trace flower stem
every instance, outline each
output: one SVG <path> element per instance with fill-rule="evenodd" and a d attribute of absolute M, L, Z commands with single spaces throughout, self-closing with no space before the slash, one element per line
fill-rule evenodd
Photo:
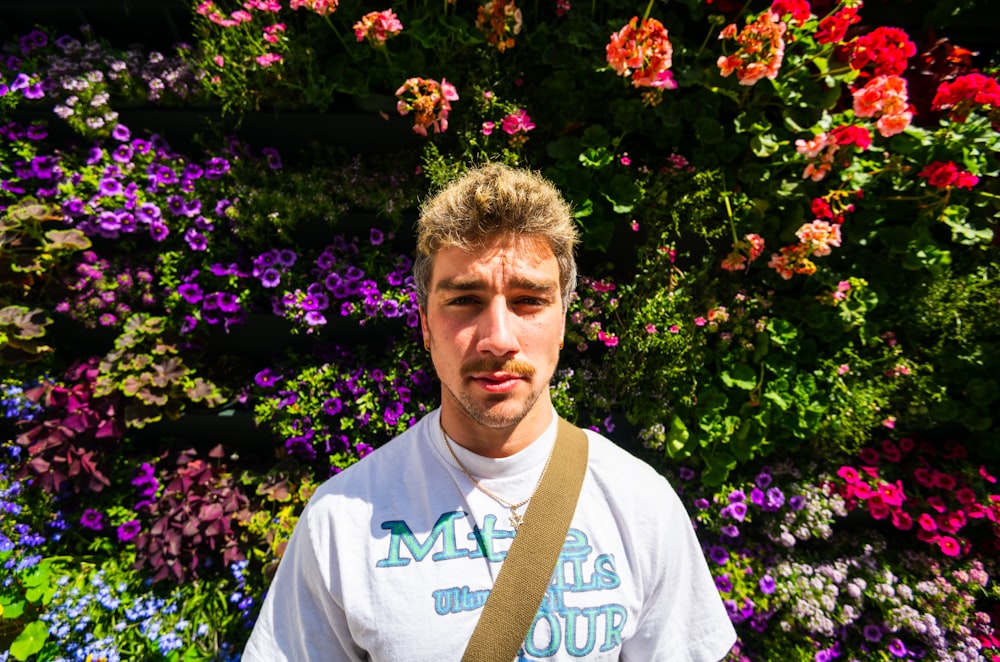
<path fill-rule="evenodd" d="M 655 0 L 649 0 L 649 3 L 648 3 L 642 18 L 642 21 L 646 21 L 649 17 Z"/>

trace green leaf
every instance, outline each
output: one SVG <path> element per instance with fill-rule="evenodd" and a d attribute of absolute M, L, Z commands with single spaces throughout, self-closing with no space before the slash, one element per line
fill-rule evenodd
<path fill-rule="evenodd" d="M 724 371 L 720 374 L 720 378 L 727 387 L 734 387 L 746 390 L 750 390 L 754 388 L 756 384 L 756 375 L 753 369 L 746 364 L 740 363 L 733 367 L 732 371 Z"/>
<path fill-rule="evenodd" d="M 41 650 L 49 635 L 47 625 L 40 621 L 32 621 L 25 628 L 10 646 L 9 653 L 17 660 L 24 661 Z"/>
<path fill-rule="evenodd" d="M 703 457 L 706 467 L 706 471 L 702 474 L 702 479 L 705 484 L 711 486 L 716 486 L 721 484 L 728 476 L 731 470 L 736 467 L 737 461 L 735 457 L 728 453 L 722 452 L 718 452 Z"/>
<path fill-rule="evenodd" d="M 683 451 L 687 443 L 690 438 L 690 434 L 684 422 L 678 415 L 674 415 L 671 421 L 670 428 L 666 435 L 666 448 L 667 454 L 671 457 L 678 457 Z"/>
<path fill-rule="evenodd" d="M 26 602 L 23 600 L 19 600 L 9 604 L 0 603 L 0 618 L 9 619 L 18 619 L 24 612 Z"/>

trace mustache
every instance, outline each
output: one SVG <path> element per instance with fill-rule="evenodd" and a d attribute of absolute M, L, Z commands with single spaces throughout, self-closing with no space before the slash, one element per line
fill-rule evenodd
<path fill-rule="evenodd" d="M 523 378 L 533 378 L 537 370 L 530 363 L 517 359 L 498 360 L 488 357 L 483 357 L 469 362 L 462 365 L 460 373 L 464 378 L 475 374 L 499 372 L 511 374 Z"/>

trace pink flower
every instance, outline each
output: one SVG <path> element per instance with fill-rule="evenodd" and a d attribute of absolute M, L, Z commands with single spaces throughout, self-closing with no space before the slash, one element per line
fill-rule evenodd
<path fill-rule="evenodd" d="M 614 347 L 618 345 L 618 338 L 613 334 L 608 334 L 602 330 L 598 334 L 598 339 L 604 343 L 608 347 Z"/>
<path fill-rule="evenodd" d="M 495 123 L 491 121 L 483 122 L 481 131 L 484 136 L 488 136 L 491 135 L 495 127 Z"/>
<path fill-rule="evenodd" d="M 291 0 L 289 5 L 292 10 L 296 10 L 300 8 L 306 8 L 316 13 L 321 16 L 327 16 L 335 12 L 339 4 L 339 0 Z"/>
<path fill-rule="evenodd" d="M 740 85 L 751 86 L 763 78 L 776 79 L 783 59 L 785 45 L 783 37 L 788 25 L 781 21 L 779 16 L 769 11 L 764 11 L 752 21 L 747 23 L 743 30 L 737 35 L 735 24 L 730 24 L 720 34 L 720 39 L 734 39 L 740 47 L 733 54 L 720 56 L 717 62 L 721 75 L 726 77 L 735 72 Z"/>
<path fill-rule="evenodd" d="M 924 531 L 932 532 L 937 530 L 937 523 L 931 515 L 927 513 L 922 513 L 918 519 L 918 524 Z"/>
<path fill-rule="evenodd" d="M 842 364 L 838 367 L 837 372 L 838 375 L 843 375 L 850 371 L 850 367 L 848 364 Z"/>
<path fill-rule="evenodd" d="M 353 26 L 357 42 L 367 40 L 374 46 L 382 46 L 389 37 L 397 35 L 404 29 L 396 14 L 390 9 L 379 12 L 373 11 L 366 14 L 357 22 Z"/>
<path fill-rule="evenodd" d="M 513 135 L 520 132 L 526 132 L 535 128 L 535 125 L 524 109 L 518 109 L 503 118 L 501 125 L 503 131 L 509 135 Z"/>
<path fill-rule="evenodd" d="M 649 334 L 653 334 L 657 333 L 657 329 L 655 325 L 651 323 L 650 323 L 645 326 L 645 331 Z"/>
<path fill-rule="evenodd" d="M 700 316 L 695 318 L 694 322 L 695 322 L 696 326 L 703 327 L 707 322 L 707 321 L 704 317 Z"/>
<path fill-rule="evenodd" d="M 906 80 L 898 75 L 882 75 L 871 78 L 865 86 L 853 92 L 853 108 L 857 117 L 877 117 L 876 126 L 882 136 L 887 137 L 898 134 L 910 125 L 913 114 L 909 106 Z"/>
<path fill-rule="evenodd" d="M 281 55 L 274 53 L 266 53 L 256 58 L 256 62 L 263 67 L 269 67 L 274 64 L 281 62 L 283 59 Z"/>
<path fill-rule="evenodd" d="M 948 536 L 942 536 L 938 538 L 937 543 L 941 552 L 947 556 L 952 557 L 960 555 L 961 551 L 961 547 L 954 537 Z"/>
<path fill-rule="evenodd" d="M 678 325 L 674 324 L 674 325 L 669 326 L 668 331 L 673 334 L 676 334 L 680 332 L 680 328 Z"/>
<path fill-rule="evenodd" d="M 626 154 L 620 158 L 620 162 L 623 166 L 627 166 L 626 167 L 631 165 L 631 161 L 630 157 Z"/>
<path fill-rule="evenodd" d="M 434 80 L 415 77 L 406 80 L 396 92 L 397 99 L 397 110 L 401 116 L 414 112 L 414 132 L 426 136 L 428 128 L 432 128 L 436 134 L 447 130 L 448 118 L 451 108 L 450 102 L 459 98 L 455 87 L 444 79 L 439 83 Z"/>
<path fill-rule="evenodd" d="M 672 89 L 677 88 L 671 71 L 673 49 L 668 37 L 668 32 L 661 22 L 654 18 L 647 18 L 640 21 L 635 15 L 622 29 L 611 35 L 610 41 L 606 48 L 606 60 L 620 76 L 631 76 L 633 86 Z"/>

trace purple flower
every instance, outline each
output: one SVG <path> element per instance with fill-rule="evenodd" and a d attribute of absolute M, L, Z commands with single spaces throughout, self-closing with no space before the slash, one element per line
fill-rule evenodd
<path fill-rule="evenodd" d="M 381 302 L 381 309 L 383 314 L 388 318 L 394 318 L 400 315 L 398 302 L 392 299 L 388 299 Z"/>
<path fill-rule="evenodd" d="M 30 99 L 42 99 L 45 95 L 44 90 L 40 82 L 28 86 L 24 91 L 24 97 Z"/>
<path fill-rule="evenodd" d="M 384 240 L 384 236 L 382 231 L 377 228 L 370 228 L 370 241 L 371 245 L 376 246 L 381 245 Z"/>
<path fill-rule="evenodd" d="M 206 164 L 206 172 L 205 177 L 208 179 L 219 179 L 231 169 L 228 160 L 221 157 L 215 157 L 210 159 Z"/>
<path fill-rule="evenodd" d="M 717 588 L 720 592 L 725 593 L 731 592 L 733 588 L 732 582 L 730 580 L 727 574 L 724 574 L 719 576 L 715 577 L 714 581 Z"/>
<path fill-rule="evenodd" d="M 873 643 L 877 643 L 882 639 L 883 633 L 882 629 L 880 626 L 873 624 L 869 624 L 864 627 L 863 634 L 866 640 Z"/>
<path fill-rule="evenodd" d="M 756 478 L 755 482 L 757 486 L 761 489 L 766 489 L 770 485 L 772 481 L 772 477 L 769 471 L 765 470 L 760 473 Z"/>
<path fill-rule="evenodd" d="M 121 142 L 125 142 L 129 140 L 131 136 L 130 131 L 125 125 L 119 124 L 114 127 L 111 134 L 113 138 Z"/>
<path fill-rule="evenodd" d="M 730 556 L 728 550 L 720 546 L 713 546 L 709 548 L 708 557 L 718 565 L 725 565 L 729 560 Z"/>
<path fill-rule="evenodd" d="M 679 470 L 679 476 L 681 480 L 688 481 L 692 480 L 695 476 L 695 471 L 688 467 L 681 467 Z"/>
<path fill-rule="evenodd" d="M 294 251 L 287 249 L 282 249 L 276 252 L 276 260 L 279 265 L 286 268 L 294 266 L 297 257 Z"/>
<path fill-rule="evenodd" d="M 192 250 L 197 251 L 203 251 L 207 249 L 208 242 L 206 237 L 193 228 L 189 228 L 184 235 L 184 239 Z"/>
<path fill-rule="evenodd" d="M 805 496 L 801 495 L 793 495 L 789 500 L 789 504 L 790 508 L 794 511 L 798 511 L 803 509 L 806 505 L 806 500 Z"/>
<path fill-rule="evenodd" d="M 262 148 L 261 153 L 266 157 L 268 166 L 271 170 L 277 170 L 282 168 L 282 161 L 278 150 L 271 148 Z"/>
<path fill-rule="evenodd" d="M 203 296 L 202 288 L 197 283 L 185 283 L 178 286 L 177 291 L 186 302 L 190 304 L 196 304 L 202 300 Z"/>
<path fill-rule="evenodd" d="M 160 222 L 153 222 L 149 224 L 149 230 L 152 237 L 155 241 L 160 242 L 164 240 L 169 234 L 169 230 L 167 226 Z"/>
<path fill-rule="evenodd" d="M 326 317 L 320 312 L 315 310 L 305 312 L 304 320 L 308 326 L 321 326 L 327 323 Z"/>
<path fill-rule="evenodd" d="M 214 298 L 216 307 L 223 312 L 231 314 L 240 311 L 239 299 L 235 294 L 227 292 L 216 292 L 211 296 Z"/>
<path fill-rule="evenodd" d="M 894 638 L 889 645 L 889 652 L 895 657 L 899 657 L 899 658 L 907 656 L 908 652 L 907 648 L 903 642 L 898 638 Z"/>
<path fill-rule="evenodd" d="M 133 519 L 117 527 L 117 536 L 120 542 L 127 542 L 135 538 L 141 529 L 141 526 L 138 520 Z"/>
<path fill-rule="evenodd" d="M 694 506 L 700 510 L 704 510 L 709 508 L 711 504 L 707 499 L 703 498 L 699 498 L 694 501 Z"/>
<path fill-rule="evenodd" d="M 755 488 L 751 491 L 750 498 L 750 502 L 759 507 L 763 506 L 765 502 L 765 495 L 763 491 L 759 488 Z"/>
<path fill-rule="evenodd" d="M 111 178 L 103 178 L 99 185 L 99 194 L 105 196 L 114 196 L 122 193 L 122 185 L 118 180 Z"/>
<path fill-rule="evenodd" d="M 215 214 L 221 218 L 225 216 L 226 212 L 232 205 L 231 201 L 226 199 L 222 199 L 217 202 L 215 208 Z"/>
<path fill-rule="evenodd" d="M 733 503 L 743 502 L 746 500 L 746 496 L 743 490 L 735 490 L 728 495 L 728 502 Z"/>
<path fill-rule="evenodd" d="M 739 522 L 744 522 L 747 512 L 747 507 L 746 503 L 740 502 L 736 502 L 730 504 L 723 508 L 720 514 L 726 517 L 730 517 Z"/>
<path fill-rule="evenodd" d="M 186 165 L 183 172 L 183 177 L 186 179 L 198 179 L 202 177 L 204 170 L 202 167 L 195 163 L 191 163 Z M 229 202 L 227 201 L 219 201 L 222 202 Z"/>
<path fill-rule="evenodd" d="M 196 317 L 189 315 L 185 315 L 180 329 L 181 333 L 190 333 L 197 326 L 198 320 Z"/>
<path fill-rule="evenodd" d="M 113 160 L 120 163 L 126 163 L 130 162 L 133 154 L 133 150 L 131 146 L 127 144 L 122 144 L 117 147 L 112 154 Z"/>
<path fill-rule="evenodd" d="M 759 587 L 762 593 L 766 595 L 770 595 L 774 593 L 776 586 L 776 582 L 769 574 L 765 574 L 759 581 Z"/>
<path fill-rule="evenodd" d="M 773 487 L 766 490 L 764 501 L 764 509 L 770 511 L 777 511 L 785 502 L 785 497 L 782 491 L 777 487 Z"/>
<path fill-rule="evenodd" d="M 254 378 L 257 385 L 262 388 L 268 388 L 273 386 L 284 377 L 284 376 L 273 373 L 270 368 L 265 368 L 257 373 Z"/>
<path fill-rule="evenodd" d="M 720 528 L 720 533 L 725 536 L 729 538 L 735 538 L 739 537 L 740 533 L 739 528 L 734 525 L 726 525 Z"/>
<path fill-rule="evenodd" d="M 80 525 L 90 530 L 100 531 L 103 527 L 103 514 L 96 510 L 92 509 L 86 509 L 80 519 Z"/>
<path fill-rule="evenodd" d="M 163 184 L 163 185 L 176 183 L 178 179 L 177 173 L 171 168 L 165 165 L 161 165 L 156 168 L 154 179 L 155 184 Z"/>
<path fill-rule="evenodd" d="M 276 287 L 280 282 L 280 272 L 276 269 L 272 267 L 269 267 L 262 272 L 260 276 L 260 280 L 263 287 L 268 288 Z"/>
<path fill-rule="evenodd" d="M 139 221 L 145 223 L 151 223 L 163 217 L 160 209 L 156 204 L 147 202 L 148 203 L 142 203 L 136 213 Z"/>

